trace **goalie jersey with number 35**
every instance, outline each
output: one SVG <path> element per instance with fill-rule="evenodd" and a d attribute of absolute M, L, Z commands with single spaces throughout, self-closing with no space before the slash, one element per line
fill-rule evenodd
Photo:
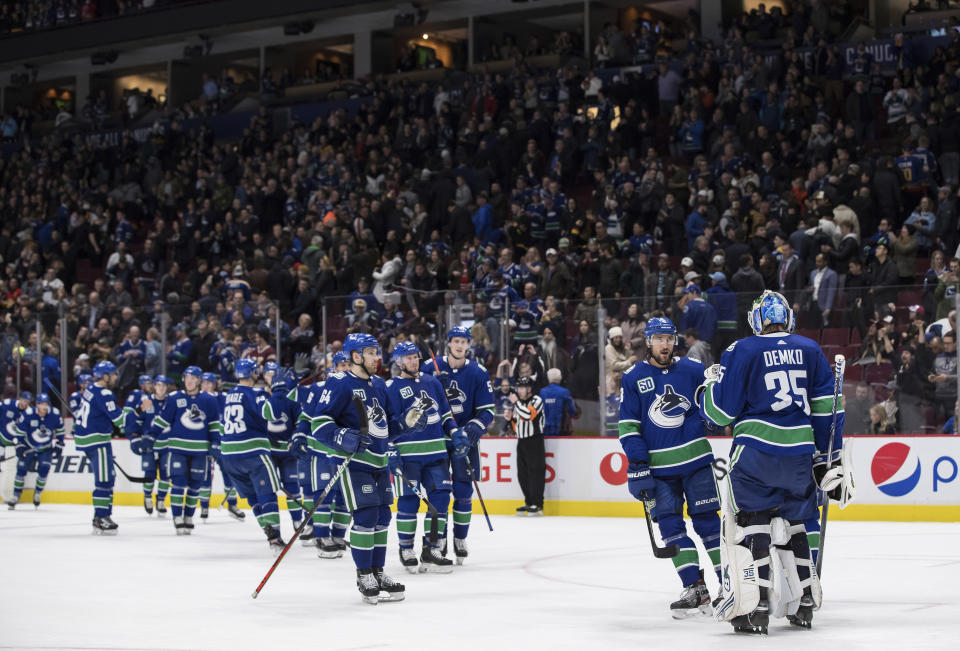
<path fill-rule="evenodd" d="M 721 356 L 719 381 L 708 383 L 701 402 L 704 415 L 721 427 L 733 423 L 734 447 L 742 445 L 776 455 L 814 454 L 828 450 L 830 433 L 834 384 L 833 370 L 817 343 L 803 336 L 778 332 L 751 336 L 732 344 Z M 842 406 L 838 411 L 833 450 L 841 450 L 843 415 Z"/>

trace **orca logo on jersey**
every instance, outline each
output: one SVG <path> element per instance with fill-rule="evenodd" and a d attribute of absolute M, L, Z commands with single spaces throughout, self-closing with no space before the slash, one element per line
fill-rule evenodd
<path fill-rule="evenodd" d="M 380 404 L 378 399 L 374 398 L 372 405 L 367 406 L 367 412 L 368 426 L 370 435 L 376 438 L 387 438 L 388 434 L 388 430 L 386 422 L 386 412 Z"/>
<path fill-rule="evenodd" d="M 198 431 L 206 428 L 205 417 L 203 413 L 196 404 L 192 404 L 190 409 L 183 411 L 180 417 L 179 421 L 182 426 L 189 430 Z"/>
<path fill-rule="evenodd" d="M 457 402 L 462 403 L 466 401 L 466 394 L 460 389 L 456 380 L 452 380 L 445 390 L 445 393 L 449 403 Z"/>
<path fill-rule="evenodd" d="M 52 438 L 52 434 L 51 430 L 44 425 L 41 425 L 34 436 L 35 440 L 40 444 L 44 444 L 48 442 Z"/>
<path fill-rule="evenodd" d="M 918 485 L 922 470 L 919 456 L 907 445 L 898 441 L 881 446 L 875 453 L 871 463 L 871 476 L 874 483 L 881 492 L 892 497 L 901 497 L 907 495 Z"/>
<path fill-rule="evenodd" d="M 287 425 L 289 418 L 286 413 L 281 413 L 280 418 L 276 420 L 269 421 L 267 425 L 268 431 L 274 433 L 282 433 L 287 429 Z"/>
<path fill-rule="evenodd" d="M 656 425 L 662 428 L 677 428 L 682 426 L 686 413 L 691 409 L 691 402 L 684 396 L 675 392 L 670 384 L 664 386 L 664 393 L 653 402 L 648 410 L 648 416 Z"/>

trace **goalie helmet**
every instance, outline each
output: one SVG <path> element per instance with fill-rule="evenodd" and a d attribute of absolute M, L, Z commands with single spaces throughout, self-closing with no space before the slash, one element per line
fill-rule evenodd
<path fill-rule="evenodd" d="M 787 333 L 793 332 L 795 325 L 795 319 L 794 314 L 787 300 L 782 294 L 767 289 L 754 302 L 747 316 L 749 324 L 754 334 L 758 335 L 762 333 L 765 327 L 778 324 L 783 325 Z"/>

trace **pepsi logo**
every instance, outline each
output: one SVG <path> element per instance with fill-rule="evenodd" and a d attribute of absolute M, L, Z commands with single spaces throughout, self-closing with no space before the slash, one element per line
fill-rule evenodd
<path fill-rule="evenodd" d="M 908 494 L 917 486 L 921 475 L 921 463 L 916 453 L 905 443 L 893 442 L 882 446 L 875 452 L 871 465 L 871 475 L 874 483 L 881 492 L 892 497 L 900 497 Z"/>

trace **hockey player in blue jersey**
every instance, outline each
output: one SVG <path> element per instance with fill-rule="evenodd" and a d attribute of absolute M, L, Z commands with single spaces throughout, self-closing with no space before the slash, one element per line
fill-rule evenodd
<path fill-rule="evenodd" d="M 478 443 L 493 420 L 495 409 L 492 388 L 488 372 L 480 363 L 467 359 L 471 338 L 469 328 L 456 325 L 447 332 L 448 354 L 436 360 L 425 360 L 421 370 L 438 378 L 443 386 L 456 424 L 467 437 L 470 444 L 459 453 L 451 451 L 453 490 L 453 517 L 454 551 L 458 565 L 462 564 L 468 555 L 466 540 L 472 515 L 473 480 L 480 480 L 480 459 Z"/>
<path fill-rule="evenodd" d="M 68 401 L 69 410 L 71 414 L 76 414 L 80 407 L 80 402 L 85 389 L 92 381 L 92 375 L 89 373 L 80 373 L 77 377 L 77 390 L 70 394 Z"/>
<path fill-rule="evenodd" d="M 2 454 L 2 447 L 15 447 L 21 434 L 17 428 L 17 422 L 23 412 L 31 408 L 33 397 L 32 393 L 24 390 L 17 399 L 8 398 L 0 402 L 0 454 Z"/>
<path fill-rule="evenodd" d="M 33 498 L 33 505 L 38 508 L 49 472 L 54 449 L 62 450 L 64 443 L 64 424 L 59 410 L 51 406 L 48 394 L 42 392 L 36 396 L 36 406 L 21 411 L 16 427 L 20 436 L 15 447 L 18 459 L 14 484 L 13 498 L 8 504 L 11 511 L 19 501 L 24 485 L 24 480 L 31 467 L 35 464 L 37 475 Z"/>
<path fill-rule="evenodd" d="M 144 425 L 145 420 L 148 428 L 158 410 L 152 399 L 154 380 L 148 375 L 141 375 L 138 379 L 138 388 L 131 391 L 124 405 L 125 422 L 124 427 L 124 433 L 130 441 L 131 451 L 140 456 L 145 479 L 155 479 L 156 473 L 153 452 L 150 448 L 149 454 L 145 454 L 145 441 L 142 437 L 145 430 Z M 144 508 L 148 515 L 153 514 L 153 481 L 143 484 L 144 500 Z"/>
<path fill-rule="evenodd" d="M 92 499 L 94 510 L 93 527 L 94 533 L 112 535 L 117 533 L 118 525 L 111 519 L 115 476 L 111 437 L 114 428 L 122 428 L 124 424 L 124 414 L 111 389 L 117 380 L 117 368 L 111 361 L 100 361 L 93 368 L 93 382 L 85 389 L 79 408 L 75 413 L 74 440 L 76 447 L 88 457 L 94 478 L 94 487 Z"/>
<path fill-rule="evenodd" d="M 418 561 L 413 549 L 417 528 L 420 497 L 399 478 L 398 473 L 414 484 L 422 487 L 438 513 L 438 541 L 433 546 L 426 533 L 426 523 L 419 566 L 419 572 L 431 571 L 445 573 L 452 571 L 452 562 L 443 556 L 440 540 L 446 537 L 445 530 L 452 486 L 447 448 L 448 437 L 457 429 L 443 387 L 435 377 L 420 371 L 420 350 L 413 342 L 402 342 L 395 345 L 392 361 L 400 370 L 400 375 L 387 381 L 387 410 L 391 431 L 401 434 L 390 448 L 389 464 L 397 495 L 397 527 L 401 564 L 411 573 L 418 572 Z"/>
<path fill-rule="evenodd" d="M 280 534 L 280 521 L 276 494 L 281 490 L 280 480 L 270 456 L 271 448 L 264 408 L 269 399 L 266 393 L 254 388 L 256 361 L 243 357 L 237 361 L 234 369 L 238 384 L 225 395 L 222 417 L 221 446 L 222 464 L 225 472 L 230 475 L 241 497 L 247 499 L 274 552 L 278 553 L 285 545 Z"/>
<path fill-rule="evenodd" d="M 628 487 L 631 494 L 643 502 L 658 526 L 665 545 L 676 545 L 680 551 L 671 559 L 683 586 L 681 597 L 670 605 L 672 617 L 679 619 L 700 613 L 711 614 L 710 595 L 705 583 L 694 541 L 688 536 L 683 517 L 685 503 L 694 530 L 701 539 L 719 579 L 720 555 L 720 521 L 717 514 L 720 504 L 712 466 L 714 457 L 694 400 L 696 391 L 704 380 L 704 367 L 699 361 L 684 357 L 673 357 L 678 335 L 670 318 L 654 317 L 647 322 L 644 333 L 649 353 L 648 359 L 638 362 L 623 375 L 620 402 L 619 438 L 628 462 Z"/>
<path fill-rule="evenodd" d="M 335 461 L 347 464 L 340 478 L 340 490 L 353 518 L 350 536 L 351 553 L 357 569 L 357 586 L 365 603 L 375 604 L 379 601 L 398 601 L 404 598 L 404 586 L 385 573 L 384 568 L 393 494 L 387 467 L 387 449 L 390 438 L 386 409 L 387 400 L 385 382 L 375 375 L 380 359 L 380 349 L 376 339 L 369 334 L 353 333 L 344 338 L 343 351 L 351 360 L 351 371 L 334 374 L 327 379 L 312 414 L 312 434 L 321 448 Z M 354 395 L 361 400 L 366 410 L 366 429 L 353 401 Z M 301 452 L 309 445 L 301 436 L 294 443 Z"/>
<path fill-rule="evenodd" d="M 229 515 L 242 522 L 245 518 L 245 513 L 237 507 L 237 493 L 229 474 L 223 470 L 220 436 L 218 430 L 216 440 L 211 440 L 209 461 L 210 469 L 207 480 L 200 490 L 200 497 L 201 519 L 206 519 L 209 514 L 209 505 L 211 494 L 212 481 L 215 464 L 220 466 L 225 492 L 225 499 Z M 201 376 L 201 390 L 206 393 L 216 398 L 220 413 L 222 417 L 225 394 L 219 391 L 219 379 L 216 374 L 207 372 Z"/>
<path fill-rule="evenodd" d="M 298 459 L 301 486 L 304 494 L 303 503 L 305 509 L 311 510 L 337 470 L 337 463 L 323 451 L 320 442 L 311 436 L 312 428 L 312 415 L 326 383 L 322 381 L 310 385 L 294 387 L 288 394 L 288 398 L 297 402 L 300 411 L 294 437 L 301 440 L 301 444 L 292 443 L 291 447 Z M 331 559 L 342 557 L 346 549 L 345 536 L 351 517 L 339 488 L 339 482 L 316 509 L 312 518 L 312 527 L 305 528 L 300 537 L 305 546 L 316 545 L 318 558 Z M 333 355 L 334 372 L 342 373 L 348 371 L 350 364 L 343 352 L 339 351 Z"/>
<path fill-rule="evenodd" d="M 151 427 L 151 435 L 159 442 L 163 442 L 166 455 L 165 464 L 171 485 L 170 492 L 171 508 L 176 535 L 189 535 L 194 527 L 193 520 L 199 497 L 199 492 L 205 483 L 209 472 L 208 456 L 211 442 L 218 439 L 221 425 L 218 401 L 211 395 L 200 392 L 202 370 L 194 365 L 183 370 L 183 390 L 172 393 L 164 402 L 162 410 L 154 417 Z"/>
<path fill-rule="evenodd" d="M 299 406 L 296 401 L 286 397 L 292 387 L 293 377 L 275 362 L 266 362 L 263 367 L 262 377 L 268 388 L 284 396 L 272 402 L 268 401 L 267 406 L 271 410 L 268 426 L 273 460 L 277 467 L 283 491 L 287 498 L 287 509 L 290 515 L 294 529 L 299 528 L 303 515 L 303 511 L 294 500 L 301 502 L 301 496 L 298 458 L 290 449 L 290 442 L 297 424 L 299 413 Z M 280 408 L 274 410 L 274 403 Z"/>
<path fill-rule="evenodd" d="M 769 616 L 787 616 L 793 625 L 810 629 L 813 611 L 820 606 L 821 589 L 813 564 L 803 521 L 816 517 L 818 488 L 828 492 L 842 488 L 848 481 L 841 458 L 843 411 L 834 390 L 834 373 L 817 343 L 792 333 L 795 318 L 786 299 L 780 293 L 765 291 L 753 304 L 747 320 L 755 335 L 734 343 L 723 353 L 720 363 L 708 370 L 700 401 L 701 413 L 719 426 L 732 425 L 734 437 L 723 513 L 722 562 L 725 581 L 717 611 L 718 620 L 729 621 L 737 632 L 766 634 Z M 832 410 L 837 399 L 836 425 L 831 446 Z M 826 450 L 832 449 L 835 457 L 828 472 Z M 771 545 L 775 545 L 776 562 L 771 561 Z"/>

